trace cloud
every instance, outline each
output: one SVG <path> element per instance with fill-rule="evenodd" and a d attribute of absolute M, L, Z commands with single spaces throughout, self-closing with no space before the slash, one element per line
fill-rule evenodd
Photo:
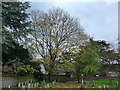
<path fill-rule="evenodd" d="M 36 2 L 37 3 L 33 2 L 30 4 L 32 5 L 32 9 L 37 9 L 41 10 L 46 11 L 50 8 L 57 7 L 59 7 L 63 9 L 69 13 L 70 13 L 71 16 L 79 18 L 80 22 L 80 23 L 84 28 L 86 33 L 87 32 L 90 36 L 94 36 L 94 38 L 98 40 L 98 39 L 102 39 L 111 41 L 116 40 L 116 39 L 118 36 L 118 6 L 117 2 L 38 2 L 40 3 Z"/>

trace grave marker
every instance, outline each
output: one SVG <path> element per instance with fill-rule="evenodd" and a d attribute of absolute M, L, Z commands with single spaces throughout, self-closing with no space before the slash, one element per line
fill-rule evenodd
<path fill-rule="evenodd" d="M 29 82 L 28 84 L 28 88 L 31 88 L 31 84 Z"/>
<path fill-rule="evenodd" d="M 118 81 L 117 83 L 116 81 L 116 87 L 120 86 L 119 85 Z"/>
<path fill-rule="evenodd" d="M 10 88 L 10 85 L 7 87 Z"/>
<path fill-rule="evenodd" d="M 20 87 L 20 83 L 18 83 L 18 87 Z"/>

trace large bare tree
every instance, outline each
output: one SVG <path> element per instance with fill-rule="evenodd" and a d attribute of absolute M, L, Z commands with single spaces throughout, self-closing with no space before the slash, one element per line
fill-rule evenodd
<path fill-rule="evenodd" d="M 31 22 L 31 27 L 33 30 L 32 34 L 26 39 L 27 45 L 31 50 L 33 54 L 34 52 L 36 55 L 40 55 L 47 70 L 50 76 L 53 72 L 56 72 L 58 65 L 61 62 L 59 58 L 60 58 L 59 55 L 63 54 L 61 53 L 67 50 L 70 50 L 70 48 L 74 47 L 86 40 L 87 40 L 88 37 L 87 36 L 83 31 L 83 29 L 79 23 L 80 22 L 76 19 L 70 16 L 70 14 L 69 14 L 63 10 L 59 8 L 52 8 L 54 9 L 50 9 L 47 13 L 42 11 L 32 11 L 30 16 L 32 23 Z"/>

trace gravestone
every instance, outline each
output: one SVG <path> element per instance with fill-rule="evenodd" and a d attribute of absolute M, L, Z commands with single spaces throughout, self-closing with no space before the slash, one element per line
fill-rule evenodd
<path fill-rule="evenodd" d="M 120 86 L 119 85 L 118 81 L 117 83 L 116 81 L 116 87 Z"/>
<path fill-rule="evenodd" d="M 18 83 L 18 87 L 20 87 L 20 83 Z"/>
<path fill-rule="evenodd" d="M 8 85 L 8 88 L 10 88 L 10 85 Z"/>
<path fill-rule="evenodd" d="M 107 90 L 109 88 L 107 84 L 106 87 Z"/>
<path fill-rule="evenodd" d="M 51 87 L 50 86 L 49 82 L 47 85 L 47 88 Z"/>
<path fill-rule="evenodd" d="M 80 90 L 85 90 L 85 86 L 86 85 L 82 84 Z"/>
<path fill-rule="evenodd" d="M 106 90 L 106 86 L 104 85 L 103 84 L 103 89 Z"/>
<path fill-rule="evenodd" d="M 37 88 L 39 86 L 39 82 L 37 82 Z"/>
<path fill-rule="evenodd" d="M 34 86 L 32 82 L 31 84 L 31 88 L 34 88 Z"/>
<path fill-rule="evenodd" d="M 22 90 L 25 90 L 25 85 L 23 83 L 22 88 Z"/>
<path fill-rule="evenodd" d="M 23 87 L 23 81 L 21 84 L 21 87 Z"/>
<path fill-rule="evenodd" d="M 52 85 L 54 85 L 55 84 L 53 80 Z"/>
<path fill-rule="evenodd" d="M 27 86 L 27 82 L 25 80 L 25 86 Z"/>
<path fill-rule="evenodd" d="M 36 83 L 34 83 L 34 88 L 36 88 Z"/>
<path fill-rule="evenodd" d="M 94 88 L 95 84 L 94 79 L 92 82 L 92 85 Z"/>
<path fill-rule="evenodd" d="M 82 78 L 82 86 L 84 84 L 84 80 Z"/>
<path fill-rule="evenodd" d="M 101 86 L 99 86 L 99 89 L 101 89 Z"/>
<path fill-rule="evenodd" d="M 33 83 L 33 80 L 31 78 L 30 83 Z"/>
<path fill-rule="evenodd" d="M 31 84 L 29 83 L 28 82 L 28 87 L 26 88 L 31 88 Z"/>

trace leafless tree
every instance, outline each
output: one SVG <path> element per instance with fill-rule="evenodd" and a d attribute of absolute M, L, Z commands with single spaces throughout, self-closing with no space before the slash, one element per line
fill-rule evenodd
<path fill-rule="evenodd" d="M 44 65 L 48 66 L 46 68 L 50 76 L 54 71 L 55 73 L 56 68 L 59 63 L 59 55 L 65 50 L 70 50 L 68 49 L 76 46 L 86 40 L 87 40 L 88 36 L 82 31 L 84 31 L 82 27 L 80 25 L 78 20 L 70 16 L 70 14 L 69 14 L 63 10 L 59 8 L 52 8 L 54 9 L 50 9 L 47 13 L 42 11 L 32 11 L 30 16 L 32 23 L 31 22 L 31 27 L 33 30 L 32 34 L 26 39 L 27 45 L 28 47 L 32 49 L 32 53 L 37 53 L 35 54 L 40 55 L 43 60 L 44 64 Z"/>

